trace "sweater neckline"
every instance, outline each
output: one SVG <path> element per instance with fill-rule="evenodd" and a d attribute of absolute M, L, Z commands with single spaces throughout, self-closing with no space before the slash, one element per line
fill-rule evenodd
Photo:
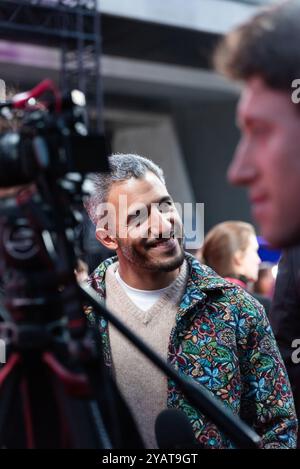
<path fill-rule="evenodd" d="M 115 275 L 115 271 L 118 267 L 118 262 L 115 263 L 108 267 L 106 274 L 109 276 L 109 282 L 114 291 L 115 296 L 116 294 L 116 300 L 123 309 L 125 305 L 127 312 L 133 315 L 145 325 L 149 324 L 153 319 L 164 310 L 169 301 L 174 305 L 178 305 L 187 282 L 188 274 L 188 266 L 186 260 L 185 260 L 181 267 L 180 272 L 176 279 L 167 287 L 165 292 L 160 297 L 148 310 L 144 311 L 137 307 L 119 283 Z"/>
<path fill-rule="evenodd" d="M 166 287 L 160 289 L 152 290 L 145 290 L 139 289 L 132 287 L 125 282 L 121 277 L 119 273 L 119 269 L 117 268 L 114 273 L 118 282 L 122 285 L 127 289 L 135 293 L 144 294 L 155 294 L 162 293 L 168 290 L 177 279 L 180 274 Z"/>

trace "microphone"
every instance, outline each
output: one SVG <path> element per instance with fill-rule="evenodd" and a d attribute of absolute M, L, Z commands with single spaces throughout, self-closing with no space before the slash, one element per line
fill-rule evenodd
<path fill-rule="evenodd" d="M 192 427 L 188 418 L 183 412 L 177 409 L 166 409 L 159 414 L 155 423 L 155 433 L 159 449 L 201 449 L 201 444 L 198 443 L 194 435 Z"/>

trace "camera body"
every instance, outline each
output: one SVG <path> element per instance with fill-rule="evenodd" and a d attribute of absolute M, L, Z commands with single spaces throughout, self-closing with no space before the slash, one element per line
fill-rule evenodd
<path fill-rule="evenodd" d="M 32 90 L 15 96 L 11 101 L 0 104 L 0 113 L 3 119 L 10 120 L 16 113 L 20 123 L 18 129 L 0 133 L 0 277 L 5 289 L 5 305 L 16 322 L 46 323 L 55 321 L 66 315 L 65 309 L 68 304 L 75 310 L 79 308 L 77 300 L 69 301 L 71 297 L 76 297 L 76 280 L 74 274 L 78 259 L 83 255 L 83 242 L 81 230 L 83 202 L 86 192 L 84 188 L 85 174 L 97 171 L 105 171 L 109 169 L 104 135 L 88 134 L 84 95 L 76 89 L 61 98 L 51 81 L 46 80 Z M 49 96 L 49 90 L 53 95 L 40 103 L 37 98 L 46 93 Z"/>
<path fill-rule="evenodd" d="M 21 125 L 18 131 L 7 131 L 0 136 L 0 187 L 8 187 L 17 186 L 35 181 L 39 173 L 46 173 L 49 177 L 58 178 L 70 172 L 84 173 L 108 170 L 107 160 L 104 156 L 106 152 L 105 138 L 101 135 L 89 134 L 87 130 L 85 100 L 84 95 L 77 90 L 66 94 L 60 102 L 60 106 L 55 106 L 53 100 L 43 105 L 36 105 L 35 98 L 29 98 L 26 103 L 32 101 L 33 105 L 26 105 L 22 111 Z M 16 107 L 16 100 L 1 104 L 0 111 L 3 119 L 12 118 L 12 110 Z"/>

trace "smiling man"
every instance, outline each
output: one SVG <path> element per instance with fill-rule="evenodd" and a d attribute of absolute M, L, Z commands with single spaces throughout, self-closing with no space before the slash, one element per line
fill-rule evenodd
<path fill-rule="evenodd" d="M 116 184 L 112 189 L 109 195 L 108 202 L 115 211 L 114 212 L 116 222 L 116 238 L 107 236 L 107 231 L 101 227 L 97 227 L 96 237 L 109 249 L 118 250 L 119 272 L 121 277 L 129 284 L 136 288 L 144 287 L 148 290 L 154 289 L 158 286 L 162 287 L 167 286 L 174 280 L 184 259 L 184 253 L 182 245 L 182 238 L 174 238 L 175 230 L 182 225 L 172 200 L 167 190 L 161 173 L 157 171 L 157 175 L 152 171 L 147 171 L 143 178 L 132 177 L 122 184 Z M 122 238 L 119 233 L 123 234 Z"/>
<path fill-rule="evenodd" d="M 209 268 L 200 264 L 195 258 L 185 253 L 183 247 L 181 220 L 166 186 L 162 170 L 148 159 L 135 155 L 113 155 L 110 159 L 111 174 L 96 174 L 94 192 L 87 204 L 87 209 L 95 225 L 97 239 L 107 247 L 116 251 L 117 256 L 102 263 L 90 276 L 90 283 L 111 310 L 131 329 L 182 373 L 202 384 L 236 414 L 240 416 L 261 435 L 264 447 L 290 448 L 295 445 L 296 423 L 293 402 L 285 370 L 263 308 L 241 288 L 221 278 Z M 183 410 L 189 418 L 197 440 L 206 448 L 231 448 L 230 442 L 208 419 L 189 404 L 177 386 L 160 372 L 113 327 L 103 320 L 98 321 L 90 311 L 90 318 L 100 330 L 106 364 L 110 367 L 120 390 L 129 405 L 147 448 L 157 447 L 154 431 L 156 416 L 167 407 Z"/>

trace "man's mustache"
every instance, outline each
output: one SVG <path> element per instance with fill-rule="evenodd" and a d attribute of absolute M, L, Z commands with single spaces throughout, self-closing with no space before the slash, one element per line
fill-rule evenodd
<path fill-rule="evenodd" d="M 181 239 L 182 237 L 182 229 L 181 229 L 176 232 L 175 230 L 170 233 L 171 232 L 163 233 L 162 233 L 156 237 L 152 238 L 147 240 L 145 244 L 146 247 L 152 247 L 158 244 L 158 243 L 167 241 L 171 239 Z"/>

